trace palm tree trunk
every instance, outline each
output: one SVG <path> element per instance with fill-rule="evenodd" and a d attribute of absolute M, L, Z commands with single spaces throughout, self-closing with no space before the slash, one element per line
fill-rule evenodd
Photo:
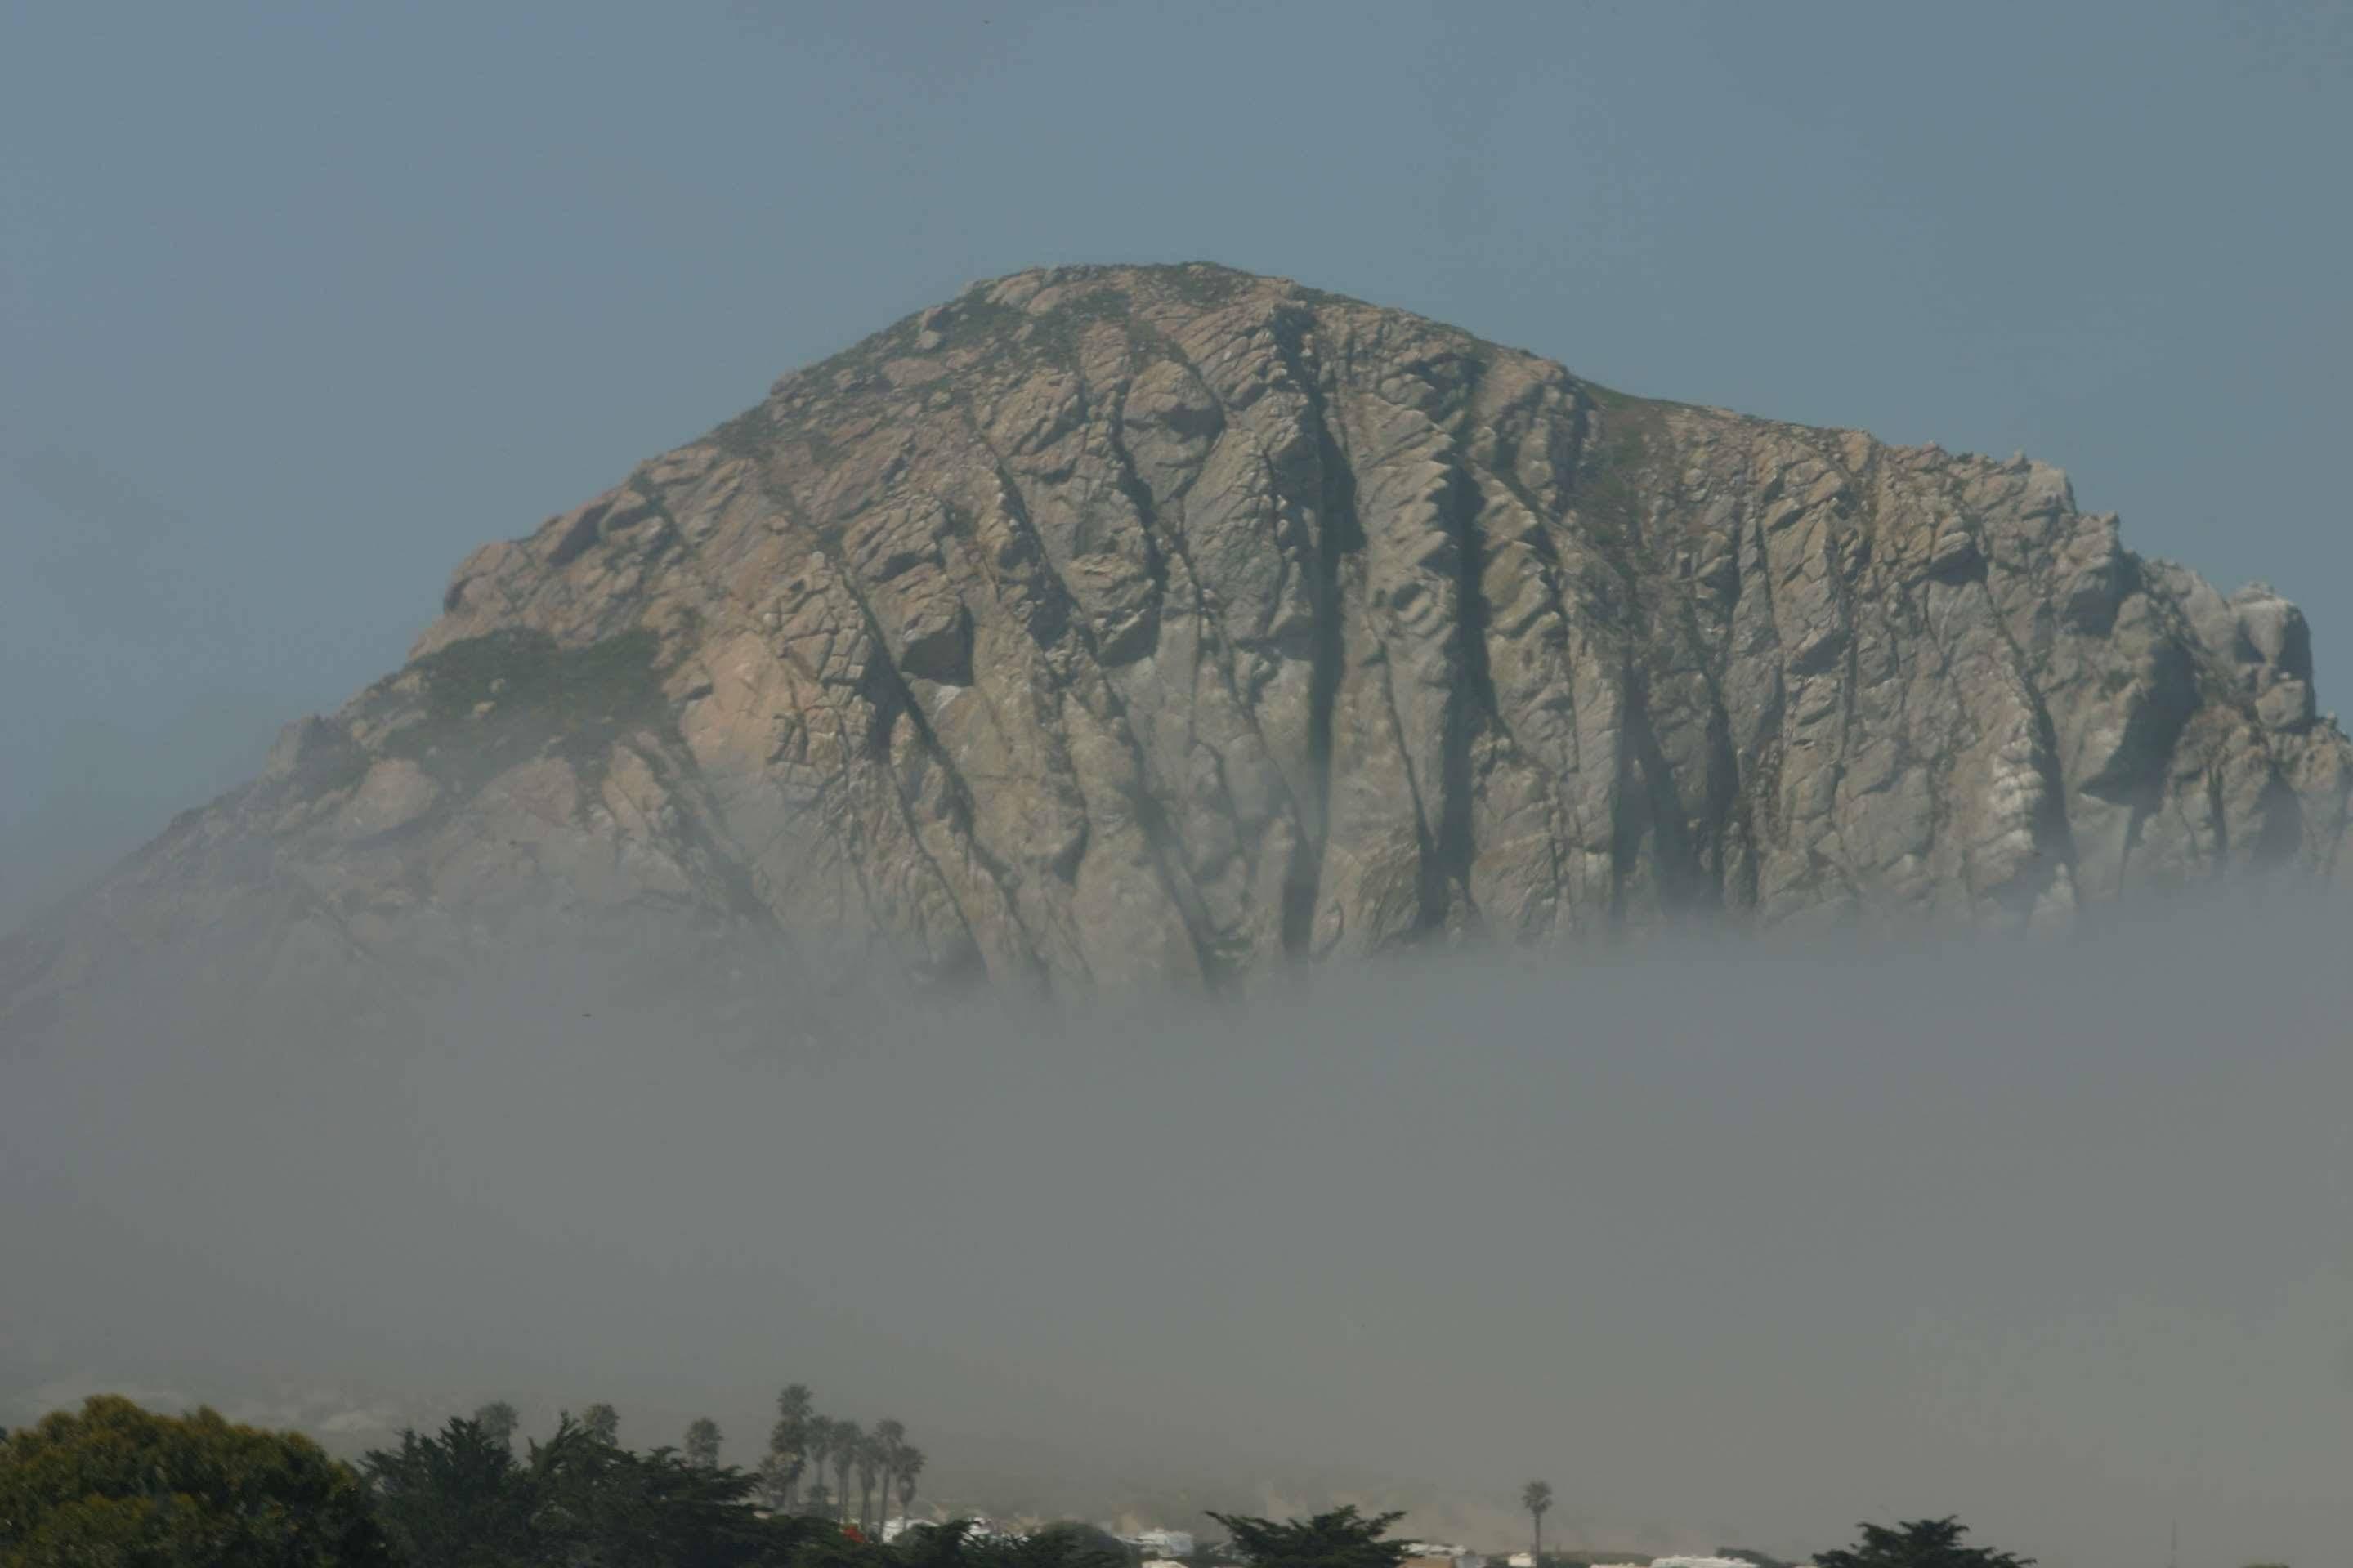
<path fill-rule="evenodd" d="M 1541 1520 L 1542 1516 L 1540 1511 L 1531 1513 L 1534 1525 L 1534 1550 L 1533 1554 L 1535 1568 L 1543 1568 Z"/>

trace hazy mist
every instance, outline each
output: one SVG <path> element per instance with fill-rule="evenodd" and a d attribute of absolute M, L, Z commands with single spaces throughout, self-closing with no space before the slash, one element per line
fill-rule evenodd
<path fill-rule="evenodd" d="M 689 1415 L 716 1415 L 739 1462 L 757 1453 L 777 1384 L 807 1380 L 830 1409 L 906 1419 L 934 1451 L 934 1495 L 966 1506 L 1107 1510 L 1127 1501 L 1366 1496 L 1502 1547 L 1516 1538 L 1513 1489 L 1532 1474 L 1561 1488 L 1558 1540 L 1654 1550 L 1744 1544 L 1792 1554 L 1844 1542 L 1854 1520 L 1958 1511 L 1985 1539 L 2069 1566 L 2155 1562 L 2177 1517 L 2187 1563 L 2327 1561 L 2344 1538 L 2353 1374 L 2346 922 L 2339 912 L 2279 905 L 2181 913 L 2060 948 L 1998 944 L 1839 954 L 1690 943 L 1556 963 L 1454 959 L 1341 973 L 1252 1002 L 1054 1019 L 980 1003 L 854 1010 L 778 993 L 733 1034 L 561 964 L 421 1003 L 420 1023 L 311 1037 L 198 1037 L 142 1003 L 0 1067 L 0 1215 L 13 1268 L 0 1360 L 11 1419 L 100 1385 L 237 1405 L 357 1444 L 503 1394 L 543 1426 L 557 1405 L 613 1399 L 633 1442 L 672 1441 Z"/>

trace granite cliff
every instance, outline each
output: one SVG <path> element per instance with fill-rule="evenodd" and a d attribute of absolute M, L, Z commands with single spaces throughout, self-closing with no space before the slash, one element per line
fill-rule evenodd
<path fill-rule="evenodd" d="M 975 977 L 1054 991 L 1242 984 L 1285 965 L 1452 935 L 1558 946 L 1702 918 L 1751 929 L 2066 928 L 2126 896 L 2250 877 L 2343 886 L 2353 750 L 2316 703 L 2302 615 L 2263 586 L 2226 595 L 2186 570 L 2126 552 L 2113 516 L 2081 513 L 2062 471 L 1622 395 L 1441 324 L 1276 280 L 1202 266 L 1054 268 L 983 283 L 781 381 L 758 406 L 529 533 L 467 558 L 405 668 L 284 735 L 259 780 L 175 823 L 88 897 L 15 939 L 0 966 L 0 1005 L 46 1016 L 129 960 L 226 932 L 262 982 L 289 964 L 365 972 L 483 951 L 521 927 L 690 931 L 815 972 Z"/>

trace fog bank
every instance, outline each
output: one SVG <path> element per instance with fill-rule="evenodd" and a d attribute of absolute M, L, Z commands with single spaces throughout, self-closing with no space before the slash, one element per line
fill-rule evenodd
<path fill-rule="evenodd" d="M 1986 1541 L 2065 1568 L 2153 1562 L 2179 1518 L 2184 1565 L 2326 1561 L 2343 1540 L 2353 1392 L 2348 929 L 2340 912 L 2277 905 L 2177 913 L 2063 948 L 1984 942 L 1875 953 L 1683 943 L 1554 963 L 1453 957 L 1337 973 L 1247 1004 L 1114 1008 L 1058 1019 L 976 999 L 939 1007 L 763 996 L 727 1031 L 670 997 L 617 1002 L 588 970 L 539 963 L 497 985 L 420 1000 L 421 1025 L 275 1037 L 192 1031 L 159 1006 L 0 1059 L 0 1226 L 11 1268 L 0 1331 L 0 1423 L 99 1386 L 237 1404 L 353 1446 L 502 1394 L 542 1425 L 558 1405 L 612 1399 L 633 1443 L 673 1442 L 689 1415 L 717 1417 L 735 1462 L 754 1458 L 776 1384 L 806 1380 L 831 1413 L 902 1418 L 934 1456 L 926 1489 L 959 1505 L 1102 1512 L 1357 1497 L 1414 1505 L 1417 1522 L 1510 1544 L 1518 1483 L 1549 1478 L 1562 1496 L 1548 1538 L 1651 1551 L 1743 1544 L 1792 1555 L 1843 1542 L 1856 1520 L 1957 1512 Z"/>

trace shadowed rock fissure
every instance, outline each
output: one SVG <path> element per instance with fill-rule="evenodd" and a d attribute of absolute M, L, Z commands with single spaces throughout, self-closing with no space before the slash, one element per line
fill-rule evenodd
<path fill-rule="evenodd" d="M 1208 989 L 1227 990 L 1240 976 L 1234 962 L 1219 941 L 1215 924 L 1187 869 L 1185 847 L 1160 799 L 1147 793 L 1135 800 L 1136 819 L 1156 864 L 1161 884 L 1179 913 Z M 1157 657 L 1167 605 L 1168 572 L 1160 540 L 1176 538 L 1174 531 L 1165 528 L 1150 492 L 1138 475 L 1132 456 L 1118 435 L 1124 410 L 1116 405 L 1106 426 L 1109 448 L 1116 464 L 1118 487 L 1140 520 L 1153 593 L 1149 601 L 1152 626 L 1146 656 Z M 1146 761 L 1131 732 L 1128 744 L 1141 777 L 1152 778 Z M 1124 704 L 1114 685 L 1106 681 L 1107 696 L 1115 714 L 1124 719 Z"/>
<path fill-rule="evenodd" d="M 889 779 L 902 830 L 937 884 L 946 891 L 964 930 L 967 946 L 946 969 L 922 976 L 928 982 L 948 985 L 984 973 L 980 938 L 971 910 L 954 896 L 955 884 L 923 841 L 902 772 L 892 756 L 891 732 L 902 719 L 913 728 L 917 744 L 931 765 L 941 768 L 956 805 L 951 825 L 971 854 L 980 860 L 1009 909 L 1012 904 L 1002 868 L 991 859 L 969 828 L 972 820 L 968 787 L 938 742 L 902 671 L 888 657 L 875 659 L 872 677 L 879 686 L 875 721 L 870 731 L 869 749 Z M 843 576 L 865 622 L 866 631 L 877 649 L 888 648 L 879 622 L 853 573 Z"/>
<path fill-rule="evenodd" d="M 1054 637 L 1075 636 L 1095 669 L 1104 674 L 1101 685 L 1107 716 L 1116 729 L 1126 731 L 1124 744 L 1139 776 L 1149 780 L 1152 773 L 1129 725 L 1127 710 L 1096 638 L 1079 609 L 1080 600 L 1054 560 L 1027 503 L 1018 479 L 1003 456 L 968 419 L 972 436 L 988 453 L 1009 500 L 1014 519 L 1026 534 L 1050 587 Z M 1182 871 L 1182 850 L 1161 803 L 1145 794 L 1134 801 L 1137 825 L 1145 837 L 1155 879 L 1177 917 L 1205 984 L 1216 989 L 1231 977 L 1231 965 L 1219 951 L 1210 920 Z M 1120 487 L 1136 505 L 1155 592 L 1151 601 L 1153 648 L 1157 647 L 1166 567 L 1152 540 L 1157 521 L 1148 496 L 1135 479 L 1131 462 L 1114 439 L 1112 444 L 1121 467 Z M 1083 859 L 1083 842 L 1068 872 L 1074 877 L 1078 860 Z M 1063 700 L 1081 700 L 1064 686 Z M 1082 405 L 1081 423 L 1087 424 Z"/>
<path fill-rule="evenodd" d="M 1626 793 L 1627 864 L 1641 865 L 1640 847 L 1648 841 L 1660 912 L 1670 917 L 1686 915 L 1720 901 L 1720 884 L 1703 862 L 1652 720 L 1648 676 L 1637 668 L 1628 684 L 1625 711 L 1626 749 L 1634 787 Z"/>
<path fill-rule="evenodd" d="M 1311 615 L 1311 667 L 1306 737 L 1310 798 L 1303 803 L 1303 832 L 1284 886 L 1281 937 L 1284 953 L 1293 960 L 1310 957 L 1328 832 L 1334 715 L 1345 659 L 1342 617 L 1342 562 L 1363 548 L 1363 534 L 1356 509 L 1354 475 L 1338 444 L 1319 381 L 1302 359 L 1295 323 L 1282 344 L 1292 370 L 1306 392 L 1315 443 L 1318 506 L 1309 590 Z"/>
<path fill-rule="evenodd" d="M 1451 465 L 1441 509 L 1453 540 L 1458 613 L 1454 634 L 1461 682 L 1447 702 L 1443 740 L 1440 817 L 1424 888 L 1424 921 L 1432 928 L 1449 923 L 1457 898 L 1469 925 L 1476 931 L 1482 917 L 1472 893 L 1472 869 L 1475 855 L 1472 746 L 1482 731 L 1503 729 L 1486 647 L 1489 610 L 1484 591 L 1485 545 L 1479 525 L 1485 500 L 1475 480 L 1459 463 Z"/>

